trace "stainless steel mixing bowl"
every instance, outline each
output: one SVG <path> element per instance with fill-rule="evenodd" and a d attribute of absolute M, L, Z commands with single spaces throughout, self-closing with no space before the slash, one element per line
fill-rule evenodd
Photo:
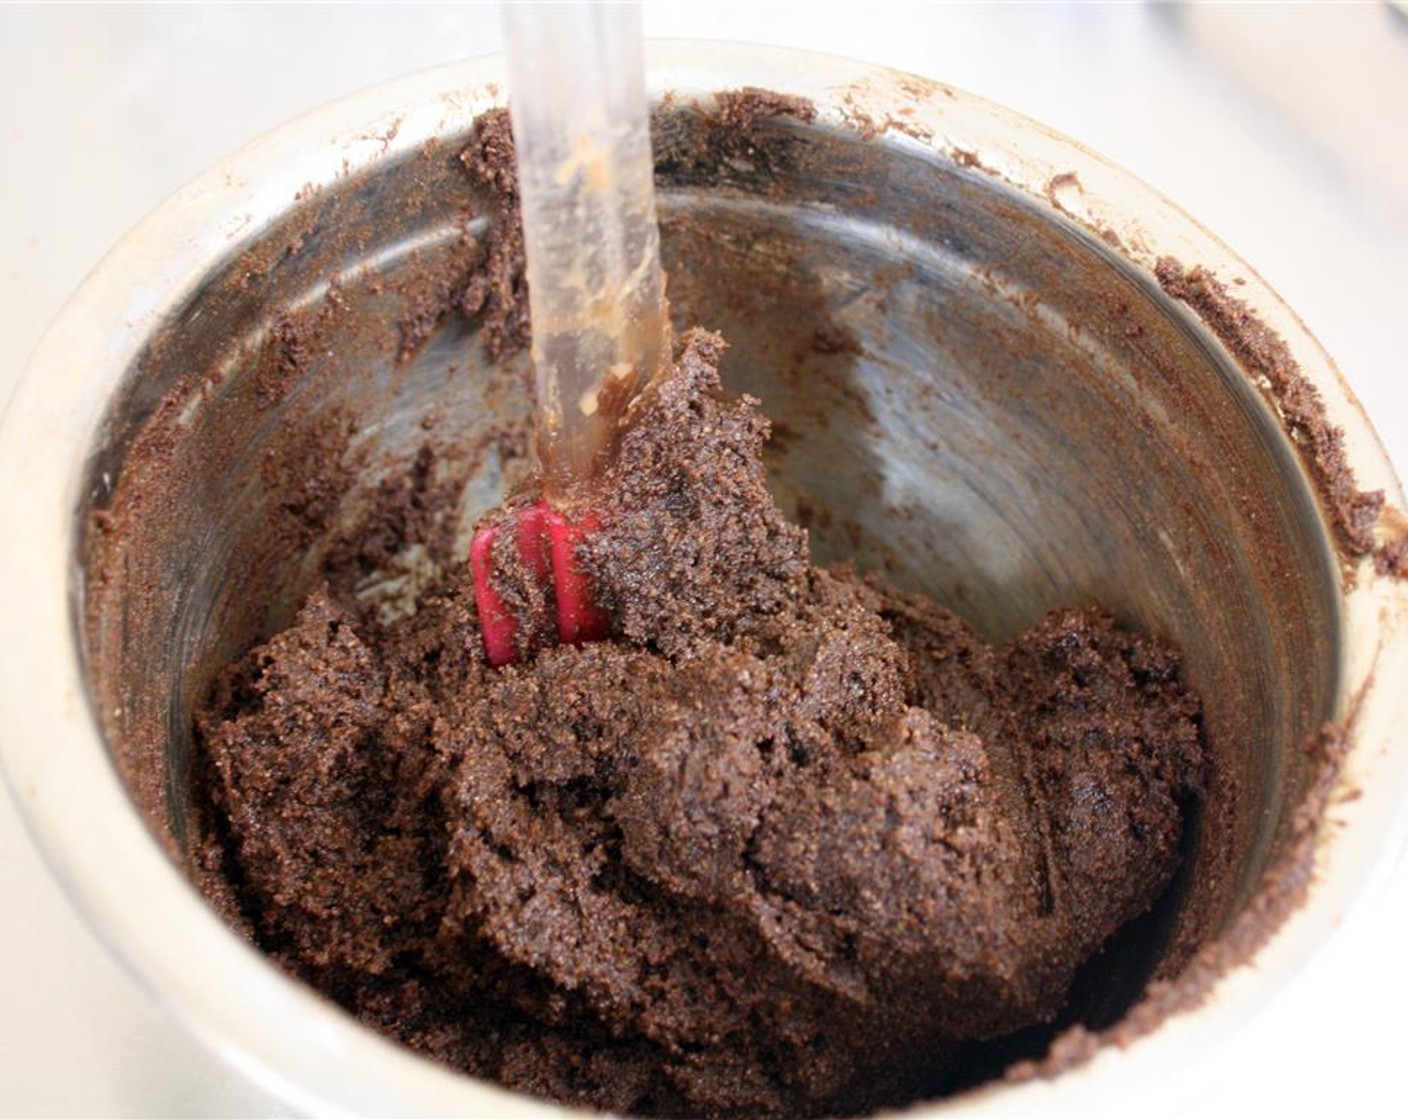
<path fill-rule="evenodd" d="M 1056 1080 L 979 1091 L 966 1104 L 989 1111 L 1111 1110 L 1169 1095 L 1172 1074 L 1266 1003 L 1341 918 L 1395 830 L 1405 759 L 1387 749 L 1408 657 L 1405 585 L 1338 551 L 1331 519 L 1259 372 L 1155 277 L 1161 258 L 1209 270 L 1273 332 L 1323 398 L 1362 487 L 1386 489 L 1394 526 L 1403 497 L 1372 431 L 1327 356 L 1249 267 L 1154 192 L 1070 141 L 988 103 L 937 84 L 843 60 L 754 47 L 677 43 L 652 50 L 664 246 L 677 318 L 724 331 L 729 384 L 759 396 L 778 429 L 770 461 L 778 499 L 809 528 L 818 560 L 849 559 L 932 595 L 1000 639 L 1055 605 L 1097 603 L 1182 645 L 1222 770 L 1176 889 L 1080 997 L 1080 1016 L 1097 1026 L 1118 1020 L 1150 976 L 1170 972 L 1197 939 L 1229 930 L 1297 835 L 1296 813 L 1318 772 L 1301 745 L 1327 722 L 1343 728 L 1351 748 L 1320 835 L 1309 897 L 1244 967 L 1225 975 L 1199 1005 Z M 468 525 L 524 464 L 508 438 L 529 416 L 522 357 L 494 364 L 477 334 L 452 315 L 419 338 L 418 300 L 483 228 L 457 157 L 476 115 L 501 100 L 497 61 L 479 60 L 410 77 L 347 99 L 265 136 L 192 183 L 135 229 L 93 273 L 40 345 L 0 436 L 0 519 L 10 538 L 0 561 L 0 595 L 9 638 L 0 654 L 0 741 L 14 790 L 55 872 L 115 951 L 202 1037 L 295 1104 L 322 1112 L 542 1115 L 554 1110 L 434 1066 L 378 1037 L 279 972 L 221 924 L 181 871 L 190 840 L 191 713 L 221 665 L 284 620 L 318 576 L 318 561 L 432 436 L 467 483 L 457 515 Z M 691 99 L 748 85 L 814 98 L 818 121 L 771 120 L 746 144 L 712 134 Z M 328 314 L 316 354 L 291 382 L 277 374 L 282 316 Z M 401 556 L 398 579 L 416 578 L 418 558 Z"/>

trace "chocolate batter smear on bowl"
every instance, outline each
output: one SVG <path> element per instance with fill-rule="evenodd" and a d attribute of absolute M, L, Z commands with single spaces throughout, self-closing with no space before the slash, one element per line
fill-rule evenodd
<path fill-rule="evenodd" d="M 372 1026 L 445 1063 L 532 1095 L 634 1115 L 736 1117 L 861 1114 L 931 1095 L 957 1074 L 974 1046 L 1056 1018 L 1079 968 L 1163 894 L 1178 867 L 1185 820 L 1206 774 L 1198 701 L 1181 682 L 1179 656 L 1163 642 L 1125 632 L 1099 610 L 1058 610 L 1001 649 L 989 645 L 954 614 L 853 571 L 812 565 L 804 531 L 786 521 L 767 491 L 761 457 L 769 426 L 754 400 L 725 395 L 717 371 L 725 340 L 697 329 L 682 336 L 670 372 L 649 391 L 590 501 L 602 520 L 578 556 L 617 629 L 611 641 L 550 647 L 498 669 L 485 662 L 468 563 L 448 569 L 408 616 L 388 623 L 366 605 L 323 589 L 306 600 L 293 624 L 228 668 L 198 720 L 209 836 L 203 859 L 259 947 Z M 476 151 L 504 157 L 503 117 L 488 116 Z"/>

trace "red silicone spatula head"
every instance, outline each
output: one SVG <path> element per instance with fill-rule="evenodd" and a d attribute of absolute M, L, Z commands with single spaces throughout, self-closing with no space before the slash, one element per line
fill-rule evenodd
<path fill-rule="evenodd" d="M 487 658 L 495 668 L 521 659 L 545 635 L 554 635 L 560 642 L 572 644 L 603 639 L 611 633 L 611 615 L 602 607 L 577 554 L 578 544 L 600 524 L 594 513 L 574 522 L 542 500 L 497 522 L 485 525 L 476 532 L 471 549 L 470 560 L 482 638 Z M 521 617 L 508 606 L 496 580 L 494 553 L 503 533 L 513 536 L 522 570 L 535 579 L 542 594 L 532 598 L 532 604 L 545 603 L 551 617 Z"/>

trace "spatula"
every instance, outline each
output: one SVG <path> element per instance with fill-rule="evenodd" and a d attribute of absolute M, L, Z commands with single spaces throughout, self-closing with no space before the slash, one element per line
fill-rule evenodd
<path fill-rule="evenodd" d="M 668 358 L 669 328 L 661 269 L 638 8 L 631 5 L 505 4 L 511 121 L 516 141 L 537 394 L 537 445 L 543 498 L 480 527 L 471 545 L 471 565 L 485 653 L 495 667 L 516 661 L 550 640 L 576 644 L 608 636 L 611 625 L 577 559 L 578 546 L 600 523 L 591 506 L 591 480 L 611 454 L 624 412 Z M 530 597 L 537 606 L 510 608 L 498 587 L 505 537 L 514 541 L 516 568 L 536 581 L 542 594 Z"/>

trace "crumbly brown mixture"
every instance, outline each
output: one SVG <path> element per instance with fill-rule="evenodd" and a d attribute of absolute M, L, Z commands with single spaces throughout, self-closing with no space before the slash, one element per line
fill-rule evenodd
<path fill-rule="evenodd" d="M 807 122 L 815 121 L 817 114 L 816 105 L 806 98 L 754 87 L 743 87 L 737 90 L 719 92 L 715 98 L 715 111 L 717 122 L 727 130 L 745 133 L 760 121 L 781 117 Z"/>
<path fill-rule="evenodd" d="M 510 122 L 506 110 L 482 114 L 473 125 L 469 144 L 460 158 L 468 174 L 494 204 L 481 252 L 460 299 L 460 311 L 470 320 L 482 318 L 481 330 L 490 356 L 495 359 L 526 347 L 530 336 L 522 228 L 517 173 Z"/>
<path fill-rule="evenodd" d="M 616 641 L 546 650 L 525 663 L 493 671 L 483 661 L 467 568 L 453 569 L 410 617 L 389 625 L 326 592 L 311 597 L 292 626 L 230 668 L 199 720 L 213 830 L 208 847 L 258 945 L 372 1025 L 445 1062 L 524 1091 L 623 1113 L 758 1117 L 866 1112 L 943 1091 L 969 1041 L 994 1039 L 1057 1014 L 1076 968 L 1161 895 L 1177 865 L 1184 806 L 1199 793 L 1204 765 L 1196 701 L 1180 683 L 1177 655 L 1156 641 L 1124 633 L 1099 612 L 1056 612 L 1005 648 L 992 649 L 954 615 L 846 571 L 812 567 L 804 533 L 784 520 L 766 492 L 759 455 L 768 429 L 754 402 L 721 395 L 718 336 L 695 331 L 629 431 L 594 503 L 604 524 L 582 555 L 620 626 Z"/>
<path fill-rule="evenodd" d="M 1376 544 L 1385 498 L 1383 490 L 1360 490 L 1345 451 L 1343 430 L 1331 423 L 1320 391 L 1306 379 L 1283 339 L 1258 319 L 1245 302 L 1234 297 L 1223 283 L 1201 266 L 1189 269 L 1170 257 L 1158 261 L 1156 275 L 1164 290 L 1196 311 L 1249 372 L 1262 379 L 1280 414 L 1287 433 L 1296 444 L 1317 483 L 1334 524 L 1341 545 L 1350 556 L 1372 555 L 1377 573 L 1408 579 L 1408 536 L 1401 530 Z"/>

